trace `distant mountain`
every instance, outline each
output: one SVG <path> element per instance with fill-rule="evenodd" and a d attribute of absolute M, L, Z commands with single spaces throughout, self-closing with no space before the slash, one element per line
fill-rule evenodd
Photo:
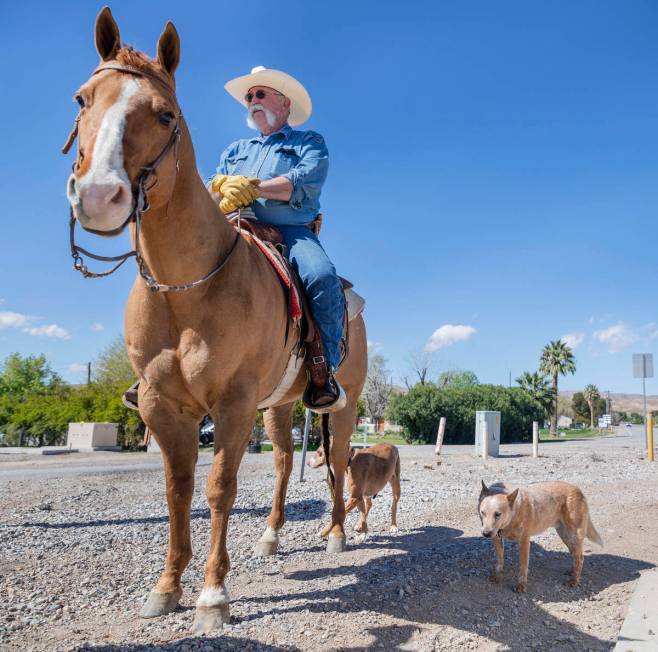
<path fill-rule="evenodd" d="M 643 396 L 639 394 L 612 393 L 611 391 L 610 396 L 613 411 L 623 411 L 629 413 L 634 412 L 642 414 L 644 409 L 643 404 Z M 658 409 L 658 396 L 654 395 L 647 395 L 647 409 L 653 411 Z M 560 396 L 571 399 L 577 390 L 567 390 L 559 392 Z M 606 398 L 605 392 L 601 398 Z"/>

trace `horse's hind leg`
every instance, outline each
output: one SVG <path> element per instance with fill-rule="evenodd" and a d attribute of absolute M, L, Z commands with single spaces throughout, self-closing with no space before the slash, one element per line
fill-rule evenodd
<path fill-rule="evenodd" d="M 145 618 L 155 617 L 174 611 L 182 595 L 181 576 L 192 556 L 190 529 L 190 509 L 194 486 L 194 474 L 198 451 L 198 427 L 194 419 L 169 411 L 161 410 L 159 418 L 154 420 L 148 419 L 148 424 L 161 449 L 163 457 L 167 500 L 169 512 L 169 537 L 168 550 L 163 573 L 141 610 L 140 615 Z"/>
<path fill-rule="evenodd" d="M 267 528 L 255 546 L 255 554 L 261 556 L 268 556 L 277 553 L 279 541 L 279 532 L 285 521 L 284 509 L 289 479 L 292 470 L 294 448 L 291 431 L 292 427 L 292 411 L 295 403 L 291 403 L 284 405 L 270 408 L 265 411 L 264 418 L 267 434 L 272 442 L 276 477 L 271 511 L 267 521 Z"/>
<path fill-rule="evenodd" d="M 331 518 L 331 523 L 328 534 L 327 552 L 341 552 L 345 550 L 346 544 L 346 538 L 344 526 L 345 516 L 345 504 L 343 495 L 346 471 L 349 458 L 350 442 L 357 415 L 356 396 L 350 394 L 345 408 L 330 415 L 332 437 L 331 438 L 331 463 L 335 480 L 333 496 L 334 502 Z"/>
<path fill-rule="evenodd" d="M 392 490 L 391 522 L 390 532 L 394 533 L 398 533 L 397 520 L 397 508 L 401 493 L 400 478 L 400 461 L 398 457 L 396 465 L 396 470 L 394 476 L 391 478 L 390 483 Z"/>

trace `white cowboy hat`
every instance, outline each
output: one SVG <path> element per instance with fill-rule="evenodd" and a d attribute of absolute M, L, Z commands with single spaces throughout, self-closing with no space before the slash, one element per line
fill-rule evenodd
<path fill-rule="evenodd" d="M 231 96 L 243 105 L 247 106 L 245 96 L 249 89 L 255 86 L 263 86 L 271 88 L 281 93 L 290 100 L 290 114 L 288 122 L 291 126 L 299 125 L 308 120 L 312 112 L 312 102 L 308 93 L 302 84 L 293 77 L 282 71 L 266 68 L 262 66 L 257 66 L 252 69 L 250 74 L 235 78 L 227 82 L 224 87 Z"/>

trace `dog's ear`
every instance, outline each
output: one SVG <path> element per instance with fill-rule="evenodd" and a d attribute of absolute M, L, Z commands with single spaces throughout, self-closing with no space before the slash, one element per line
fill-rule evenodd
<path fill-rule="evenodd" d="M 517 497 L 519 489 L 518 488 L 515 490 L 507 496 L 508 504 L 509 502 L 510 507 L 512 507 Z"/>
<path fill-rule="evenodd" d="M 483 480 L 481 480 L 482 489 L 481 490 L 481 496 L 485 496 L 489 494 L 489 490 Z"/>

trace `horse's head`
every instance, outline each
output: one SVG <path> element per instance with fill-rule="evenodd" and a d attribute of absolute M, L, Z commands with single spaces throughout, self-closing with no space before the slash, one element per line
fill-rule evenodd
<path fill-rule="evenodd" d="M 78 155 L 67 185 L 67 194 L 75 217 L 86 230 L 106 235 L 115 235 L 125 227 L 134 213 L 139 198 L 140 186 L 148 177 L 149 201 L 150 206 L 164 205 L 172 194 L 177 168 L 177 146 L 181 117 L 175 95 L 174 74 L 179 62 L 180 44 L 178 35 L 172 23 L 168 23 L 158 41 L 156 60 L 151 60 L 143 54 L 121 46 L 118 26 L 106 6 L 98 15 L 95 27 L 96 48 L 101 58 L 99 66 L 77 92 L 74 98 L 81 106 L 77 121 Z M 71 145 L 71 138 L 64 150 Z"/>

